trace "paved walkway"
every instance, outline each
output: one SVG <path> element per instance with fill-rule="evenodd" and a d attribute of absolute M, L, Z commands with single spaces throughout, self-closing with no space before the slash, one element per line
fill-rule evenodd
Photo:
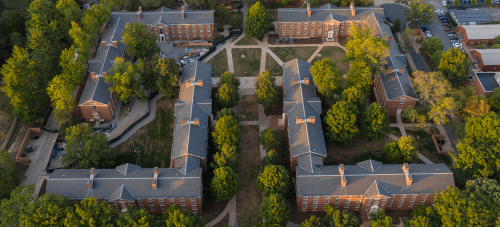
<path fill-rule="evenodd" d="M 136 99 L 135 101 L 130 108 L 131 110 L 126 116 L 121 119 L 118 119 L 119 113 L 119 112 L 115 113 L 115 115 L 113 121 L 111 122 L 115 127 L 107 136 L 109 140 L 115 138 L 121 134 L 131 125 L 143 116 L 149 111 L 149 103 L 146 101 L 142 102 Z M 100 127 L 109 127 L 108 124 L 104 124 Z M 116 107 L 116 111 L 120 111 L 120 109 Z M 119 107 L 121 108 L 121 104 Z"/>
<path fill-rule="evenodd" d="M 210 227 L 214 226 L 219 223 L 222 219 L 226 217 L 227 214 L 229 214 L 229 226 L 234 227 L 236 226 L 236 194 L 228 203 L 226 207 L 219 216 L 210 222 L 205 225 L 205 227 Z"/>
<path fill-rule="evenodd" d="M 27 185 L 34 184 L 41 187 L 41 183 L 37 184 L 40 178 L 46 176 L 45 168 L 49 160 L 52 149 L 56 139 L 57 139 L 58 133 L 54 133 L 44 132 L 39 140 L 41 145 L 38 149 L 38 155 L 31 159 L 30 160 L 30 165 L 28 170 L 26 173 L 26 178 L 23 182 L 23 185 Z M 39 188 L 35 189 L 39 191 Z"/>

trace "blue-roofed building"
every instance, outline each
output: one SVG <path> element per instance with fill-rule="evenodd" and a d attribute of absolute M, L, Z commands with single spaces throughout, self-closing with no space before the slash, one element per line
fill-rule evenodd
<path fill-rule="evenodd" d="M 474 74 L 471 81 L 470 82 L 469 86 L 474 87 L 475 93 L 478 95 L 483 95 L 487 97 L 492 93 L 494 89 L 498 88 L 500 83 L 500 72 L 474 72 Z"/>

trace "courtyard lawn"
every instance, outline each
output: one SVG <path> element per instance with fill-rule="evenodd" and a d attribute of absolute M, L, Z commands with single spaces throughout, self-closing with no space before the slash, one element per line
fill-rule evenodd
<path fill-rule="evenodd" d="M 259 48 L 249 48 L 239 49 L 233 48 L 232 51 L 233 62 L 235 75 L 238 77 L 254 77 L 259 76 L 260 71 L 261 49 Z M 244 58 L 241 57 L 244 55 Z"/>
<path fill-rule="evenodd" d="M 258 111 L 258 105 L 256 101 L 256 96 L 252 95 L 242 95 L 237 105 L 237 114 L 239 119 L 243 121 L 255 121 L 259 120 Z"/>
<path fill-rule="evenodd" d="M 345 52 L 342 48 L 336 47 L 326 46 L 328 47 L 323 47 L 319 53 L 322 57 L 315 57 L 311 63 L 313 64 L 317 61 L 327 58 L 331 59 L 342 73 L 345 74 L 349 71 L 349 64 L 347 63 L 342 62 L 342 61 L 345 57 Z"/>
<path fill-rule="evenodd" d="M 401 131 L 399 128 L 400 127 L 391 127 L 391 133 L 398 137 L 398 138 L 402 136 Z"/>
<path fill-rule="evenodd" d="M 126 163 L 137 164 L 144 168 L 162 167 L 165 168 L 169 167 L 174 127 L 173 105 L 176 99 L 169 99 L 164 97 L 158 102 L 157 107 L 156 118 L 147 125 L 138 130 L 135 134 L 123 143 L 113 149 L 118 153 L 116 164 L 117 166 Z"/>
<path fill-rule="evenodd" d="M 451 167 L 452 163 L 451 159 L 448 155 L 444 154 L 438 154 L 436 148 L 432 139 L 432 134 L 439 134 L 439 129 L 432 127 L 426 127 L 423 129 L 414 127 L 416 128 L 405 128 L 407 135 L 415 138 L 416 142 L 416 149 L 424 156 L 434 163 L 445 163 L 446 165 Z"/>
<path fill-rule="evenodd" d="M 384 147 L 387 143 L 393 142 L 393 140 L 387 137 L 383 137 L 381 140 L 375 141 L 368 141 L 361 137 L 359 137 L 354 140 L 352 147 L 343 148 L 339 145 L 330 141 L 326 140 L 327 156 L 324 165 L 333 165 L 337 164 L 354 165 L 359 162 L 370 159 L 374 160 L 379 161 L 385 164 L 390 164 L 381 152 Z"/>
<path fill-rule="evenodd" d="M 296 58 L 306 61 L 311 57 L 318 47 L 271 47 L 270 50 L 284 62 L 286 62 Z"/>
<path fill-rule="evenodd" d="M 223 49 L 211 59 L 206 63 L 213 65 L 212 66 L 212 77 L 220 77 L 224 72 L 228 71 L 228 64 L 227 57 L 227 53 L 225 49 Z"/>
<path fill-rule="evenodd" d="M 244 37 L 235 44 L 236 45 L 257 45 L 257 42 L 256 42 L 251 38 L 247 36 Z"/>
<path fill-rule="evenodd" d="M 282 76 L 283 74 L 283 70 L 281 66 L 267 53 L 266 56 L 266 64 L 265 68 L 268 72 L 269 71 L 272 76 Z"/>

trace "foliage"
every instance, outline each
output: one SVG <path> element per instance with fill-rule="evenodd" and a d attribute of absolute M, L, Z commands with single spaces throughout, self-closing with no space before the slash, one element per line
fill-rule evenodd
<path fill-rule="evenodd" d="M 490 106 L 492 111 L 495 111 L 496 113 L 500 113 L 500 88 L 495 88 L 488 98 L 488 103 Z"/>
<path fill-rule="evenodd" d="M 256 94 L 256 102 L 263 105 L 264 109 L 269 110 L 270 110 L 274 109 L 275 105 L 279 100 L 279 91 L 277 86 L 275 83 L 275 78 L 271 76 L 263 78 L 259 77 Z M 268 71 L 265 71 L 261 74 L 265 74 L 265 73 L 269 74 Z"/>
<path fill-rule="evenodd" d="M 35 189 L 34 185 L 25 186 L 21 185 L 14 189 L 10 194 L 10 198 L 5 198 L 0 201 L 0 223 L 2 227 L 13 226 L 20 220 L 20 217 L 28 212 L 29 206 L 30 203 L 35 200 L 37 195 L 34 194 Z"/>
<path fill-rule="evenodd" d="M 246 13 L 245 25 L 245 34 L 252 38 L 259 38 L 264 36 L 269 31 L 270 17 L 269 12 L 265 8 L 260 2 L 256 2 L 255 4 L 250 7 Z"/>
<path fill-rule="evenodd" d="M 67 197 L 59 195 L 51 194 L 45 194 L 29 204 L 27 208 L 25 213 L 21 213 L 20 222 L 21 226 L 31 227 L 44 226 L 57 226 L 61 227 L 64 226 L 64 221 L 68 213 L 74 213 L 73 204 Z"/>
<path fill-rule="evenodd" d="M 7 198 L 10 194 L 13 189 L 16 188 L 17 184 L 18 178 L 15 168 L 15 161 L 12 159 L 7 151 L 1 151 L 0 149 L 0 169 L 3 171 L 0 171 L 0 199 Z"/>
<path fill-rule="evenodd" d="M 490 47 L 492 49 L 500 49 L 500 44 L 495 44 Z"/>
<path fill-rule="evenodd" d="M 401 22 L 400 18 L 396 18 L 394 22 L 392 28 L 391 26 L 391 30 L 393 33 L 400 32 L 401 28 Z"/>
<path fill-rule="evenodd" d="M 318 92 L 322 95 L 326 97 L 331 97 L 335 94 L 339 93 L 342 86 L 342 72 L 340 72 L 334 62 L 328 58 L 318 61 L 311 66 L 310 71 L 314 81 L 318 86 Z"/>
<path fill-rule="evenodd" d="M 459 6 L 461 2 L 459 1 L 461 0 L 454 0 L 453 5 L 455 6 Z M 487 0 L 487 1 L 488 1 L 489 0 Z M 492 0 L 490 0 L 490 1 L 491 1 Z"/>
<path fill-rule="evenodd" d="M 488 103 L 487 102 L 487 98 L 482 95 L 476 95 L 469 97 L 469 98 L 461 112 L 461 115 L 463 119 L 465 119 L 469 117 L 475 117 L 486 114 L 490 111 L 490 107 Z"/>
<path fill-rule="evenodd" d="M 437 68 L 439 65 L 442 55 L 445 52 L 441 50 L 438 50 L 433 53 L 435 54 L 432 54 L 431 59 L 432 65 Z"/>
<path fill-rule="evenodd" d="M 329 205 L 325 205 L 326 214 L 324 220 L 325 223 L 327 227 L 356 227 L 360 226 L 359 220 L 354 214 L 354 213 L 346 210 L 342 210 L 342 211 L 336 208 Z"/>
<path fill-rule="evenodd" d="M 123 213 L 119 214 L 119 217 L 117 221 L 117 225 L 123 227 L 148 227 L 152 225 L 153 224 L 154 216 L 150 214 L 147 210 L 143 209 L 139 209 L 139 208 L 133 205 L 127 205 L 127 211 Z"/>
<path fill-rule="evenodd" d="M 171 206 L 166 209 L 166 211 L 162 216 L 162 220 L 164 220 L 166 224 L 166 227 L 204 227 L 205 225 L 205 221 L 202 217 L 192 213 L 191 211 L 181 211 L 181 208 L 177 206 Z"/>
<path fill-rule="evenodd" d="M 351 63 L 351 65 L 349 71 L 346 76 L 347 86 L 350 87 L 356 87 L 358 88 L 366 94 L 369 94 L 371 85 L 373 85 L 373 80 L 371 76 L 371 69 L 366 65 L 364 61 L 355 61 Z"/>
<path fill-rule="evenodd" d="M 105 75 L 104 80 L 108 83 L 114 84 L 108 89 L 112 92 L 115 92 L 124 103 L 131 103 L 134 97 L 137 97 L 141 100 L 145 100 L 144 90 L 140 88 L 141 83 L 140 76 L 140 71 L 143 66 L 143 61 L 139 59 L 136 64 L 129 61 L 125 61 L 125 58 L 117 57 L 114 62 L 113 67 L 109 71 L 113 73 L 110 75 Z"/>
<path fill-rule="evenodd" d="M 322 220 L 319 218 L 313 215 L 308 219 L 301 223 L 301 227 L 322 227 L 324 226 Z"/>
<path fill-rule="evenodd" d="M 484 44 L 479 44 L 481 45 L 477 45 L 476 48 L 477 49 L 487 49 L 487 46 Z"/>
<path fill-rule="evenodd" d="M 72 22 L 79 22 L 79 20 L 81 16 L 81 11 L 76 1 L 72 0 L 58 0 L 56 5 L 55 8 L 55 18 L 58 22 L 59 28 L 60 29 L 62 34 L 64 34 L 64 38 L 68 39 L 70 38 L 69 34 L 69 30 L 70 30 L 72 26 Z"/>
<path fill-rule="evenodd" d="M 470 69 L 470 62 L 468 56 L 461 51 L 460 49 L 456 48 L 451 48 L 443 53 L 439 64 L 438 69 L 452 85 L 454 87 L 459 87 L 462 83 L 466 82 Z"/>
<path fill-rule="evenodd" d="M 6 10 L 2 12 L 1 16 L 2 20 L 0 24 L 0 26 L 3 35 L 8 36 L 15 32 L 25 35 L 26 33 L 25 25 L 26 19 L 18 12 Z"/>
<path fill-rule="evenodd" d="M 242 26 L 243 20 L 242 16 L 238 14 L 233 14 L 235 15 L 232 15 L 229 21 L 230 25 L 234 28 L 238 28 Z"/>
<path fill-rule="evenodd" d="M 414 30 L 410 28 L 406 28 L 401 34 L 401 36 L 403 40 L 404 44 L 407 50 L 408 49 L 413 47 L 413 43 L 416 37 L 418 37 L 418 35 Z"/>
<path fill-rule="evenodd" d="M 433 12 L 435 8 L 433 4 L 417 1 L 414 1 L 410 2 L 410 10 L 405 10 L 405 15 L 406 21 L 410 22 L 415 25 L 422 24 L 430 24 L 433 22 L 434 16 Z"/>
<path fill-rule="evenodd" d="M 366 108 L 361 117 L 361 126 L 360 128 L 364 136 L 370 140 L 378 140 L 382 139 L 385 135 L 389 133 L 391 129 L 389 125 L 390 125 L 390 121 L 388 115 L 388 111 L 384 108 L 379 105 L 374 101 L 370 106 Z"/>
<path fill-rule="evenodd" d="M 239 189 L 239 182 L 238 177 L 229 166 L 221 167 L 214 170 L 214 176 L 210 184 L 210 189 L 213 196 L 216 197 L 217 201 L 223 201 L 231 199 L 236 194 Z"/>
<path fill-rule="evenodd" d="M 159 58 L 158 63 L 155 68 L 157 73 L 156 81 L 159 92 L 163 94 L 168 97 L 172 96 L 178 93 L 179 70 L 180 66 L 176 64 L 174 58 L 163 59 L 165 58 Z"/>
<path fill-rule="evenodd" d="M 328 110 L 327 114 L 325 118 L 325 122 L 327 126 L 328 131 L 326 135 L 331 141 L 340 143 L 344 147 L 352 145 L 354 138 L 358 136 L 359 130 L 356 124 L 357 122 L 357 116 L 356 118 L 357 109 L 355 106 L 345 101 L 340 101 L 333 105 L 332 109 Z"/>
<path fill-rule="evenodd" d="M 261 134 L 259 138 L 260 143 L 263 147 L 264 149 L 268 151 L 273 150 L 280 150 L 283 145 L 283 139 L 280 134 L 278 130 L 277 130 L 273 128 L 269 127 L 267 128 L 261 132 Z"/>
<path fill-rule="evenodd" d="M 349 87 L 342 92 L 341 96 L 341 100 L 349 103 L 357 107 L 357 111 L 359 111 L 355 114 L 359 117 L 360 117 L 360 113 L 366 109 L 366 95 L 361 90 L 356 87 Z"/>
<path fill-rule="evenodd" d="M 457 145 L 457 156 L 452 157 L 457 163 L 457 167 L 466 170 L 470 170 L 476 177 L 481 176 L 486 177 L 493 176 L 497 176 L 500 171 L 500 152 L 498 148 L 500 145 L 499 139 L 500 131 L 500 118 L 494 111 L 487 114 L 475 117 L 470 117 L 466 119 L 464 129 L 464 137 Z"/>
<path fill-rule="evenodd" d="M 278 154 L 274 149 L 272 149 L 268 151 L 266 156 L 261 160 L 261 169 L 263 170 L 266 166 L 271 165 L 279 165 L 281 164 L 279 159 Z"/>
<path fill-rule="evenodd" d="M 306 2 L 309 3 L 310 3 L 310 7 L 317 7 L 321 6 L 322 2 L 321 0 L 310 0 Z M 304 4 L 303 7 L 307 7 L 307 4 Z"/>
<path fill-rule="evenodd" d="M 105 168 L 114 166 L 116 153 L 108 146 L 106 134 L 100 133 L 94 133 L 94 129 L 87 124 L 84 124 L 83 127 L 76 125 L 67 129 L 66 146 L 67 153 L 63 155 L 62 161 L 66 167 L 71 167 L 76 164 L 80 169 L 101 168 Z"/>
<path fill-rule="evenodd" d="M 435 37 L 428 38 L 424 41 L 421 44 L 421 48 L 422 52 L 430 57 L 431 55 L 432 57 L 434 53 L 438 51 L 443 51 L 444 47 L 441 43 L 441 41 L 437 36 L 433 36 Z"/>
<path fill-rule="evenodd" d="M 264 201 L 260 204 L 259 209 L 259 214 L 261 218 L 262 218 L 271 224 L 276 224 L 283 225 L 286 221 L 290 220 L 291 212 L 291 205 L 280 195 L 276 194 L 272 194 L 265 197 Z"/>
<path fill-rule="evenodd" d="M 215 94 L 216 102 L 220 108 L 231 108 L 236 105 L 239 100 L 239 94 L 237 90 L 238 89 L 233 86 L 228 84 L 223 84 L 217 91 L 216 96 Z"/>
<path fill-rule="evenodd" d="M 477 5 L 478 4 L 477 0 L 472 0 L 470 4 L 473 5 Z"/>
<path fill-rule="evenodd" d="M 485 0 L 484 3 L 485 4 L 491 4 L 491 0 Z"/>
<path fill-rule="evenodd" d="M 402 112 L 401 117 L 407 121 L 412 122 L 417 122 L 420 123 L 416 126 L 424 129 L 427 118 L 426 114 L 427 116 L 428 109 L 426 108 L 416 108 L 412 106 L 408 106 L 410 107 L 406 107 Z"/>
<path fill-rule="evenodd" d="M 110 227 L 115 226 L 116 222 L 116 210 L 109 204 L 105 201 L 99 203 L 95 197 L 90 198 L 86 198 L 80 202 L 80 205 L 75 205 L 75 212 L 69 212 L 64 222 L 65 226 L 86 227 L 99 226 L 106 227 Z"/>
<path fill-rule="evenodd" d="M 401 137 L 398 141 L 386 144 L 382 152 L 385 156 L 387 160 L 391 161 L 394 164 L 410 163 L 417 159 L 417 152 L 415 149 L 415 142 L 413 138 L 409 137 Z"/>
<path fill-rule="evenodd" d="M 217 17 L 221 19 L 223 21 L 227 21 L 229 19 L 230 13 L 227 9 L 225 5 L 223 4 L 219 4 L 216 9 L 215 12 L 215 17 Z"/>
<path fill-rule="evenodd" d="M 137 57 L 138 59 L 142 59 L 148 56 L 159 52 L 159 48 L 156 43 L 157 41 L 157 37 L 155 33 L 150 33 L 147 25 L 143 23 L 139 22 L 135 22 L 131 23 L 127 23 L 123 31 L 123 34 L 121 42 L 125 44 L 127 54 L 131 56 Z"/>
<path fill-rule="evenodd" d="M 374 213 L 369 213 L 369 217 L 371 225 L 369 226 L 374 227 L 393 227 L 393 222 L 392 218 L 385 215 L 383 210 L 384 209 L 380 208 Z"/>
<path fill-rule="evenodd" d="M 389 54 L 390 45 L 385 39 L 374 36 L 371 31 L 370 28 L 366 27 L 360 29 L 352 23 L 350 30 L 350 34 L 346 45 L 347 52 L 344 61 L 352 63 L 356 61 L 360 61 L 364 64 L 369 67 L 372 75 L 376 74 L 376 72 L 383 72 L 384 70 L 383 64 L 385 60 Z"/>
<path fill-rule="evenodd" d="M 258 190 L 264 194 L 264 196 L 268 196 L 272 194 L 286 195 L 288 191 L 289 186 L 289 174 L 287 170 L 283 166 L 279 165 L 267 165 L 260 173 L 257 179 L 257 186 Z"/>
<path fill-rule="evenodd" d="M 224 145 L 233 146 L 238 146 L 241 142 L 240 131 L 238 122 L 233 116 L 229 115 L 218 119 L 215 127 L 214 132 L 212 132 L 213 141 L 216 149 L 221 150 Z"/>
<path fill-rule="evenodd" d="M 415 90 L 419 93 L 419 98 L 425 102 L 432 104 L 437 104 L 441 98 L 448 95 L 451 91 L 451 84 L 444 77 L 440 72 L 428 72 L 428 73 L 421 71 L 416 71 L 413 73 L 414 77 L 413 83 L 415 87 Z"/>
<path fill-rule="evenodd" d="M 438 215 L 436 210 L 434 206 L 420 205 L 416 206 L 414 210 L 411 214 L 413 218 L 413 220 L 408 223 L 404 223 L 406 227 L 439 227 L 443 226 L 441 221 L 441 217 Z M 421 225 L 426 222 L 428 224 L 426 225 Z"/>
<path fill-rule="evenodd" d="M 236 114 L 232 109 L 228 108 L 225 108 L 223 109 L 218 112 L 217 113 L 216 118 L 219 119 L 220 119 L 225 116 L 231 116 L 236 119 Z"/>
<path fill-rule="evenodd" d="M 238 148 L 236 146 L 232 146 L 225 144 L 224 144 L 219 152 L 214 153 L 214 162 L 211 163 L 210 166 L 215 169 L 222 167 L 226 167 L 227 166 L 234 170 L 237 170 L 239 166 L 238 152 Z"/>

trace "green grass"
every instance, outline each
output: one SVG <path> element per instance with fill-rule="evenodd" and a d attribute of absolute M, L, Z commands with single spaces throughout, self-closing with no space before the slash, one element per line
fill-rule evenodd
<path fill-rule="evenodd" d="M 269 14 L 270 12 L 270 16 L 271 22 L 278 21 L 278 11 L 270 11 Z"/>
<path fill-rule="evenodd" d="M 29 5 L 31 1 L 32 0 L 5 0 L 3 1 L 4 3 L 6 8 L 27 8 Z"/>
<path fill-rule="evenodd" d="M 247 36 L 244 37 L 238 41 L 235 45 L 257 45 L 257 42 L 256 42 L 249 37 Z"/>
<path fill-rule="evenodd" d="M 124 143 L 114 148 L 119 153 L 116 165 L 120 165 L 126 163 L 138 164 L 144 168 L 163 167 L 169 167 L 173 135 L 173 123 L 174 119 L 173 112 L 173 101 L 164 98 L 160 101 L 163 105 L 157 109 L 156 118 L 147 125 L 138 131 Z"/>
<path fill-rule="evenodd" d="M 267 54 L 266 55 L 266 63 L 265 70 L 269 71 L 272 76 L 282 76 L 283 74 L 283 69 L 274 59 L 271 55 Z"/>
<path fill-rule="evenodd" d="M 253 48 L 237 49 L 233 48 L 232 51 L 233 62 L 235 74 L 238 77 L 254 77 L 259 76 L 260 71 L 261 49 L 259 48 Z M 245 58 L 240 57 L 245 54 Z"/>
<path fill-rule="evenodd" d="M 438 154 L 436 148 L 432 139 L 432 134 L 439 134 L 439 130 L 433 127 L 426 127 L 425 129 L 415 128 L 405 128 L 407 135 L 412 137 L 416 139 L 416 148 L 420 153 L 431 161 L 435 163 L 444 163 L 448 166 L 453 165 L 449 156 L 444 154 Z M 417 139 L 418 136 L 421 139 Z"/>
<path fill-rule="evenodd" d="M 381 162 L 385 164 L 391 164 L 391 162 L 387 159 L 385 157 L 381 151 L 382 150 L 377 150 L 379 151 L 375 151 L 364 153 L 362 153 L 351 159 L 349 163 L 343 163 L 341 164 L 354 165 L 360 162 L 371 159 L 377 161 Z"/>
<path fill-rule="evenodd" d="M 323 47 L 319 53 L 320 55 L 321 53 L 321 57 L 315 57 L 311 63 L 313 64 L 317 61 L 327 58 L 328 58 L 334 62 L 339 70 L 344 74 L 348 72 L 350 67 L 348 63 L 345 63 L 341 61 L 345 58 L 346 52 L 341 48 L 337 47 L 333 47 L 327 46 L 328 47 Z"/>
<path fill-rule="evenodd" d="M 228 71 L 228 67 L 227 54 L 226 50 L 225 50 L 220 51 L 220 52 L 207 62 L 207 63 L 212 65 L 212 77 L 220 77 L 224 72 Z"/>
<path fill-rule="evenodd" d="M 311 57 L 318 47 L 270 47 L 271 51 L 273 51 L 275 55 L 279 57 L 279 59 L 285 62 L 289 61 L 295 58 L 297 58 L 306 61 Z"/>

